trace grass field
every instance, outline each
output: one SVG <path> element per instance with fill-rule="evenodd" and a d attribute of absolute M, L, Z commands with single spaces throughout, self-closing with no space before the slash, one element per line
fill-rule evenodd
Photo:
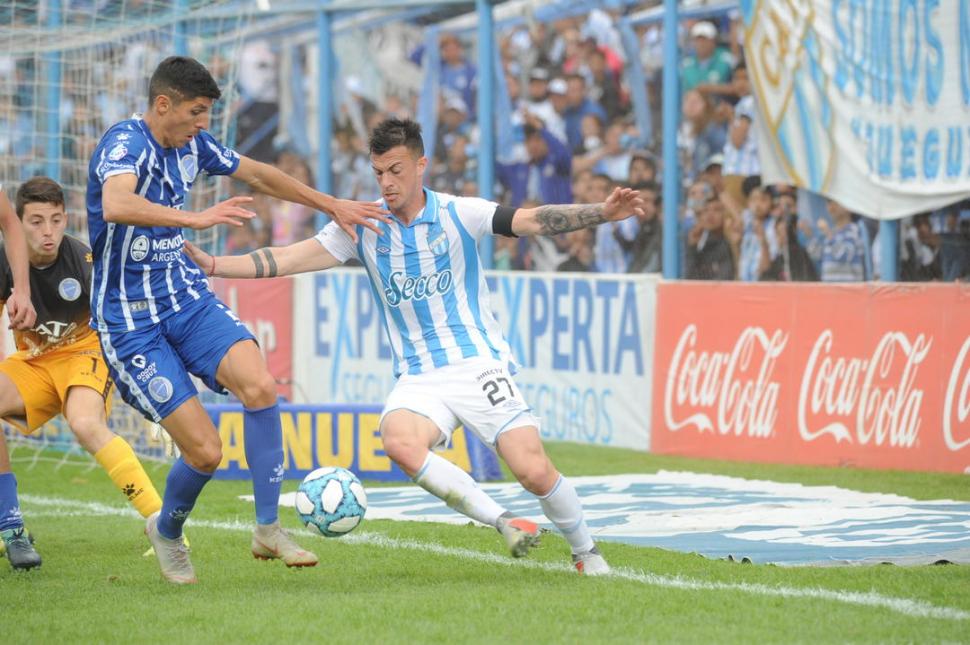
<path fill-rule="evenodd" d="M 314 537 L 299 528 L 292 510 L 284 509 L 281 517 L 322 560 L 317 568 L 289 571 L 280 563 L 255 561 L 249 553 L 251 513 L 236 497 L 251 490 L 247 482 L 214 482 L 207 487 L 188 525 L 200 585 L 181 589 L 161 582 L 154 559 L 140 556 L 146 547 L 141 523 L 101 471 L 67 467 L 57 471 L 44 462 L 29 470 L 15 463 L 26 518 L 45 563 L 40 570 L 18 575 L 0 562 L 0 630 L 4 643 L 363 642 L 970 642 L 970 566 L 799 568 L 737 564 L 668 551 L 615 544 L 600 545 L 617 574 L 608 578 L 580 578 L 568 565 L 568 549 L 561 537 L 550 535 L 528 560 L 512 561 L 492 528 L 368 520 L 353 535 L 338 541 Z M 549 453 L 564 472 L 577 475 L 687 470 L 809 484 L 832 484 L 865 491 L 897 493 L 920 499 L 970 500 L 970 481 L 964 476 L 739 464 L 659 457 L 631 451 L 552 443 Z M 158 485 L 164 482 L 165 468 L 151 472 Z M 297 482 L 285 482 L 284 491 L 294 490 Z"/>

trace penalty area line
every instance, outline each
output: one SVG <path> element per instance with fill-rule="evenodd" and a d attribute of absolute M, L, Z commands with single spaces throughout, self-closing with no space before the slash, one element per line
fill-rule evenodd
<path fill-rule="evenodd" d="M 647 573 L 623 567 L 616 567 L 605 578 L 620 579 L 656 587 L 693 591 L 729 591 L 769 597 L 820 600 L 860 606 L 880 608 L 911 617 L 951 620 L 970 620 L 970 612 L 961 609 L 936 605 L 924 601 L 883 595 L 875 592 L 859 592 L 806 587 L 794 587 L 741 582 L 737 583 L 704 581 L 688 578 Z M 387 549 L 408 550 L 508 567 L 518 567 L 577 576 L 570 564 L 511 559 L 507 556 L 409 539 L 392 538 L 380 533 L 365 532 L 348 535 L 333 543 L 341 545 L 375 546 Z M 31 508 L 28 517 L 62 517 L 66 515 L 107 516 L 141 518 L 133 509 L 98 503 L 26 494 L 19 498 Z M 189 520 L 188 526 L 191 532 L 201 528 L 242 532 L 252 532 L 252 523 L 236 521 Z M 291 533 L 313 537 L 321 536 L 306 529 L 287 529 Z"/>

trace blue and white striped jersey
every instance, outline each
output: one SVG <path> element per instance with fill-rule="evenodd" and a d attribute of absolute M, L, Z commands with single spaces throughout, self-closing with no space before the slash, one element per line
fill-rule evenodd
<path fill-rule="evenodd" d="M 380 224 L 381 235 L 361 226 L 357 226 L 358 244 L 332 221 L 315 238 L 337 259 L 343 263 L 355 256 L 361 261 L 369 276 L 373 295 L 382 309 L 382 320 L 393 351 L 395 376 L 420 373 L 475 357 L 491 357 L 505 363 L 511 362 L 511 351 L 491 310 L 488 290 L 477 244 L 484 235 L 491 234 L 493 218 L 497 204 L 483 199 L 458 197 L 425 189 L 426 206 L 422 214 L 406 226 L 391 215 L 394 224 Z"/>
<path fill-rule="evenodd" d="M 217 142 L 211 135 L 203 131 L 182 148 L 164 148 L 155 140 L 144 121 L 137 116 L 112 126 L 101 139 L 90 161 L 86 197 L 89 237 L 94 259 L 93 286 L 91 293 L 91 324 L 95 329 L 113 331 L 131 331 L 156 324 L 192 300 L 197 300 L 208 288 L 203 272 L 181 252 L 184 240 L 179 227 L 144 227 L 105 222 L 103 218 L 102 197 L 103 184 L 109 177 L 120 174 L 134 174 L 137 178 L 136 193 L 154 203 L 177 209 L 183 209 L 189 189 L 201 171 L 211 175 L 230 175 L 238 168 L 239 154 Z"/>

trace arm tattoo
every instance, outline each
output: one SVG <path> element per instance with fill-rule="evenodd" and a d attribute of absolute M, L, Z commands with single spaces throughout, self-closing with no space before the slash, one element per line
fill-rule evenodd
<path fill-rule="evenodd" d="M 248 253 L 253 262 L 255 267 L 255 278 L 262 278 L 264 275 L 264 265 L 261 257 L 258 250 Z"/>
<path fill-rule="evenodd" d="M 553 235 L 589 227 L 597 225 L 605 221 L 604 214 L 604 204 L 559 205 L 551 205 L 541 206 L 536 209 L 536 219 L 540 226 L 540 235 Z"/>
<path fill-rule="evenodd" d="M 262 251 L 266 260 L 268 267 L 267 277 L 276 277 L 278 274 L 278 270 L 275 258 L 270 248 L 263 248 Z"/>

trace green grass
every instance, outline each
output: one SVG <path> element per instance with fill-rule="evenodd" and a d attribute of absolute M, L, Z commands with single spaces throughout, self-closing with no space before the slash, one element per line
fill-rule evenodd
<path fill-rule="evenodd" d="M 329 540 L 300 535 L 300 540 L 320 555 L 321 564 L 312 570 L 288 570 L 279 563 L 255 561 L 248 554 L 249 534 L 242 530 L 206 527 L 205 523 L 250 522 L 250 510 L 235 498 L 251 489 L 246 482 L 212 482 L 204 492 L 189 527 L 200 585 L 181 589 L 161 582 L 154 559 L 140 557 L 146 546 L 140 518 L 58 512 L 55 507 L 28 502 L 23 505 L 45 563 L 41 570 L 19 575 L 0 565 L 0 630 L 6 643 L 96 642 L 153 643 L 214 642 L 719 642 L 970 642 L 970 620 L 916 617 L 889 608 L 861 606 L 841 601 L 778 595 L 777 588 L 855 592 L 916 601 L 970 612 L 970 567 L 899 567 L 789 568 L 713 561 L 694 555 L 616 544 L 600 545 L 611 564 L 629 572 L 627 578 L 583 579 L 566 570 L 568 548 L 562 539 L 551 534 L 527 562 L 511 562 L 494 530 L 479 527 L 368 520 L 349 540 Z M 905 494 L 917 498 L 970 499 L 968 479 L 957 476 L 740 464 L 661 457 L 623 450 L 553 443 L 548 450 L 562 471 L 576 475 L 687 470 Z M 27 471 L 15 464 L 22 495 L 101 503 L 123 509 L 122 499 L 99 470 L 55 469 L 45 463 Z M 701 588 L 674 588 L 675 579 L 697 582 Z M 297 527 L 293 512 L 282 513 L 284 523 Z M 750 585 L 765 585 L 765 594 L 752 593 Z M 161 484 L 165 469 L 151 473 Z M 632 572 L 656 576 L 652 581 Z"/>

